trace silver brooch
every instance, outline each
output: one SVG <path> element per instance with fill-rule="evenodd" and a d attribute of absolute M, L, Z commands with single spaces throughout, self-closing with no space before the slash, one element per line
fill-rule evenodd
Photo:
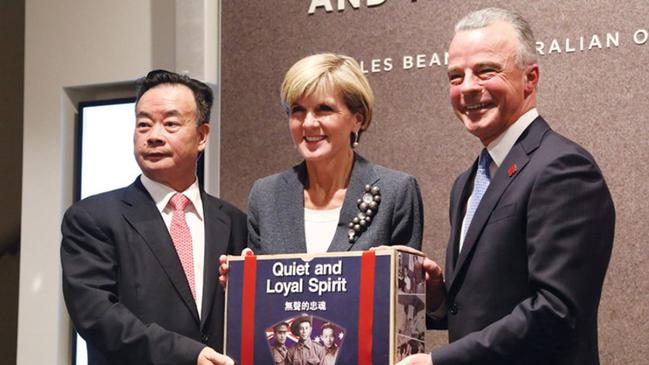
<path fill-rule="evenodd" d="M 371 222 L 373 217 L 376 213 L 381 200 L 380 189 L 378 186 L 370 185 L 365 185 L 365 191 L 360 199 L 357 200 L 357 205 L 360 212 L 352 220 L 348 225 L 349 228 L 348 233 L 348 237 L 349 243 L 355 243 L 361 233 L 367 229 Z"/>

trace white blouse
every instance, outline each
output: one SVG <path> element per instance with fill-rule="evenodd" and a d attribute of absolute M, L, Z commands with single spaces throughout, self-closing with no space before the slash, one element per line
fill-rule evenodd
<path fill-rule="evenodd" d="M 322 253 L 327 251 L 332 241 L 339 221 L 341 207 L 328 210 L 315 210 L 304 208 L 305 236 L 306 239 L 307 253 Z"/>

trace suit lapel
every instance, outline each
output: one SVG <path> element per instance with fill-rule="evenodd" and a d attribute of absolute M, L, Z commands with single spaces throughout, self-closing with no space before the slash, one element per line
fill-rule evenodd
<path fill-rule="evenodd" d="M 366 161 L 363 157 L 355 154 L 355 159 L 348 187 L 341 210 L 339 222 L 335 234 L 329 247 L 328 252 L 348 251 L 353 250 L 354 244 L 350 244 L 348 240 L 348 224 L 359 212 L 357 202 L 365 192 L 364 188 L 366 184 L 374 185 L 381 179 L 374 170 L 371 164 Z M 381 242 L 376 243 L 381 245 Z M 359 237 L 361 239 L 362 233 Z"/>
<path fill-rule="evenodd" d="M 227 254 L 231 226 L 229 217 L 221 211 L 221 203 L 203 192 L 201 194 L 204 211 L 205 241 L 204 275 L 203 280 L 203 296 L 201 320 L 201 329 L 205 324 L 210 314 L 216 291 L 220 289 L 218 281 L 218 259 L 221 254 Z"/>
<path fill-rule="evenodd" d="M 192 295 L 185 275 L 168 231 L 160 214 L 155 204 L 138 178 L 133 184 L 128 187 L 125 193 L 124 202 L 131 207 L 125 211 L 124 217 L 139 234 L 149 247 L 151 251 L 158 261 L 172 283 L 185 304 L 194 317 L 197 323 L 199 320 L 196 305 Z"/>
<path fill-rule="evenodd" d="M 306 163 L 304 162 L 296 166 L 290 171 L 282 175 L 285 185 L 285 189 L 280 189 L 278 201 L 285 202 L 284 210 L 276 212 L 278 214 L 281 227 L 284 233 L 282 236 L 287 240 L 282 246 L 286 248 L 286 253 L 295 252 L 307 252 L 305 237 L 304 224 L 304 189 L 307 183 Z"/>
<path fill-rule="evenodd" d="M 501 166 L 496 171 L 496 173 L 492 180 L 479 205 L 467 231 L 463 246 L 452 274 L 448 281 L 447 286 L 450 289 L 457 274 L 465 264 L 468 264 L 468 258 L 479 240 L 481 234 L 491 214 L 497 205 L 502 195 L 507 188 L 520 174 L 530 159 L 529 155 L 539 146 L 543 136 L 549 129 L 549 127 L 542 118 L 538 117 L 519 138 L 507 155 Z M 455 228 L 461 226 L 462 217 L 457 216 Z M 508 170 L 514 165 L 516 166 L 515 173 L 510 175 Z M 459 240 L 459 233 L 453 233 L 456 234 L 454 244 Z M 460 204 L 466 204 L 466 199 L 461 199 Z"/>

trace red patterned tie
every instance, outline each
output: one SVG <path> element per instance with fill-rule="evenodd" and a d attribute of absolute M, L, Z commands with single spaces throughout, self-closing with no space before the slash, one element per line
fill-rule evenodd
<path fill-rule="evenodd" d="M 185 210 L 190 201 L 186 196 L 180 193 L 177 193 L 171 198 L 169 203 L 174 210 L 171 223 L 170 234 L 189 284 L 193 298 L 196 298 L 195 288 L 193 256 L 192 240 L 189 228 L 186 221 Z"/>

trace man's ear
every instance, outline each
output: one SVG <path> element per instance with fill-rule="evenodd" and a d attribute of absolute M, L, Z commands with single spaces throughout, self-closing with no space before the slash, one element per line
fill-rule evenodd
<path fill-rule="evenodd" d="M 209 124 L 207 123 L 203 123 L 197 127 L 197 130 L 199 141 L 198 147 L 201 152 L 205 150 L 207 144 L 209 132 Z"/>
<path fill-rule="evenodd" d="M 536 64 L 527 65 L 525 75 L 526 78 L 525 83 L 525 96 L 530 95 L 536 89 L 539 79 L 539 66 L 535 63 Z"/>

